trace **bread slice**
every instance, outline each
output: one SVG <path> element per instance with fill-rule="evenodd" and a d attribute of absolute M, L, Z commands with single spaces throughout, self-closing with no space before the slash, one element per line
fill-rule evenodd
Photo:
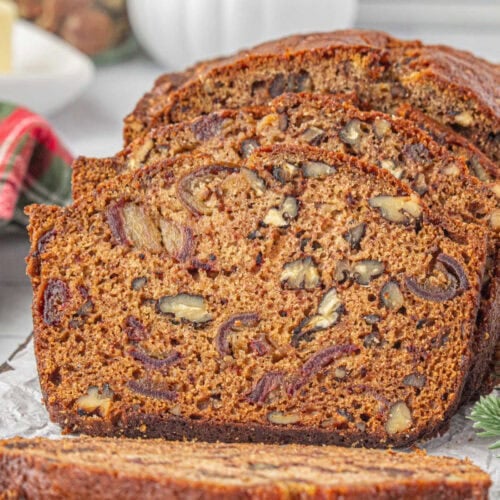
<path fill-rule="evenodd" d="M 7 498 L 31 498 L 72 499 L 91 498 L 95 500 L 191 498 L 213 500 L 244 498 L 258 500 L 299 498 L 304 500 L 319 498 L 361 500 L 368 498 L 376 500 L 393 498 L 413 500 L 487 500 L 491 479 L 487 474 L 467 460 L 428 456 L 422 452 L 415 453 L 292 445 L 285 446 L 250 444 L 216 444 L 96 438 L 57 439 L 19 439 L 0 441 L 0 494 Z"/>
<path fill-rule="evenodd" d="M 242 51 L 232 56 L 200 64 L 188 70 L 185 80 L 174 90 L 170 85 L 166 94 L 158 84 L 140 100 L 136 108 L 125 120 L 124 137 L 126 143 L 141 135 L 157 121 L 182 121 L 213 110 L 263 104 L 285 91 L 297 91 L 324 90 L 328 92 L 340 92 L 357 89 L 357 84 L 367 80 L 374 81 L 381 77 L 385 70 L 384 60 L 386 48 L 394 46 L 419 46 L 419 41 L 399 41 L 382 32 L 357 30 L 342 30 L 330 33 L 291 36 L 278 40 L 261 44 L 251 49 Z M 168 111 L 175 101 L 182 105 L 181 101 L 186 93 L 199 94 L 200 113 L 191 106 L 181 120 L 178 114 L 182 109 L 172 109 L 172 114 Z M 227 92 L 228 86 L 218 79 L 225 78 L 227 71 L 241 72 L 241 77 L 236 83 L 237 87 L 229 91 L 223 100 L 211 102 L 211 97 L 219 86 L 222 92 Z M 178 97 L 176 90 L 182 91 Z"/>
<path fill-rule="evenodd" d="M 32 206 L 29 211 L 32 249 L 27 265 L 34 289 L 35 350 L 44 398 L 52 419 L 69 431 L 94 434 L 238 441 L 292 442 L 375 446 L 406 445 L 437 432 L 458 408 L 473 361 L 474 327 L 486 254 L 486 233 L 479 225 L 469 234 L 467 227 L 449 230 L 449 223 L 427 209 L 419 198 L 389 174 L 346 155 L 311 148 L 280 146 L 259 151 L 236 164 L 221 163 L 202 155 L 179 155 L 111 180 L 93 195 L 65 208 Z"/>
<path fill-rule="evenodd" d="M 136 169 L 183 152 L 195 151 L 208 153 L 218 160 L 238 162 L 256 146 L 282 143 L 314 144 L 322 148 L 350 154 L 390 171 L 417 192 L 434 211 L 456 216 L 473 225 L 483 225 L 491 229 L 491 255 L 485 280 L 475 351 L 478 355 L 467 393 L 472 396 L 481 390 L 490 391 L 491 379 L 484 380 L 485 373 L 491 373 L 485 367 L 491 361 L 495 344 L 500 332 L 500 295 L 496 268 L 496 243 L 500 229 L 499 193 L 495 194 L 491 180 L 484 184 L 471 177 L 464 161 L 434 142 L 430 137 L 411 122 L 374 111 L 361 111 L 351 103 L 351 95 L 330 96 L 318 94 L 285 94 L 272 101 L 269 108 L 248 108 L 215 112 L 190 122 L 158 128 L 132 142 L 118 157 L 102 160 L 81 158 L 74 164 L 73 189 L 75 198 L 90 194 L 99 183 L 120 173 Z"/>
<path fill-rule="evenodd" d="M 406 104 L 402 104 L 396 110 L 397 115 L 412 121 L 416 125 L 429 134 L 439 144 L 448 149 L 451 154 L 464 160 L 467 164 L 470 174 L 476 177 L 483 182 L 489 183 L 496 192 L 500 194 L 499 188 L 495 185 L 500 178 L 500 169 L 499 165 L 490 159 L 467 139 L 453 130 L 453 129 L 434 120 L 421 111 Z"/>
<path fill-rule="evenodd" d="M 392 112 L 398 105 L 407 102 L 443 124 L 452 126 L 496 162 L 500 159 L 500 107 L 499 103 L 500 71 L 498 67 L 468 53 L 441 46 L 423 46 L 419 41 L 401 41 L 381 32 L 356 30 L 349 30 L 323 34 L 295 36 L 264 44 L 216 63 L 202 66 L 198 72 L 167 97 L 168 104 L 161 109 L 151 100 L 126 119 L 126 137 L 136 137 L 146 128 L 163 123 L 180 122 L 219 109 L 263 104 L 285 91 L 312 91 L 322 93 L 356 91 L 369 107 Z"/>

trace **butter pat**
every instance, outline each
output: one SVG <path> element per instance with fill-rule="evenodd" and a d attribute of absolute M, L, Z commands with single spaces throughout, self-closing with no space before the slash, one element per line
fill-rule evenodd
<path fill-rule="evenodd" d="M 12 67 L 12 34 L 14 21 L 17 16 L 17 9 L 13 2 L 6 0 L 0 0 L 0 73 L 6 73 L 11 71 Z"/>

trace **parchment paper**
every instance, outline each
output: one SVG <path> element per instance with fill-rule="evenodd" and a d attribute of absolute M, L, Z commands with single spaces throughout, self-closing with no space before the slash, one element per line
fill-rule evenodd
<path fill-rule="evenodd" d="M 18 351 L 0 370 L 6 370 L 0 376 L 0 438 L 7 438 L 15 436 L 61 438 L 61 432 L 59 427 L 49 421 L 48 415 L 41 401 L 41 397 L 32 342 L 29 341 L 24 348 Z M 467 457 L 490 474 L 494 483 L 490 491 L 490 499 L 495 500 L 500 500 L 500 450 L 489 450 L 488 446 L 493 443 L 494 439 L 478 438 L 472 427 L 472 422 L 465 417 L 470 413 L 471 405 L 463 408 L 452 420 L 449 430 L 443 435 L 419 445 L 433 455 L 440 455 L 461 458 Z"/>

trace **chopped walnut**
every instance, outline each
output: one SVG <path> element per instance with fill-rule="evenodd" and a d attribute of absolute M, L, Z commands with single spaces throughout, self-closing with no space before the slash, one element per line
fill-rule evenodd
<path fill-rule="evenodd" d="M 287 196 L 278 208 L 274 207 L 269 210 L 265 216 L 263 220 L 264 224 L 271 226 L 280 227 L 285 227 L 289 226 L 290 222 L 296 218 L 298 214 L 298 204 L 297 200 L 293 197 Z"/>
<path fill-rule="evenodd" d="M 320 277 L 317 266 L 311 257 L 305 257 L 307 258 L 297 260 L 284 265 L 280 280 L 284 287 L 290 289 L 302 289 L 311 290 L 317 287 L 320 283 Z"/>
<path fill-rule="evenodd" d="M 159 312 L 167 315 L 171 315 L 178 320 L 183 320 L 199 324 L 208 322 L 212 320 L 212 316 L 208 311 L 207 305 L 204 298 L 198 295 L 191 295 L 183 293 L 177 295 L 161 297 L 158 301 L 157 305 Z"/>
<path fill-rule="evenodd" d="M 351 249 L 356 250 L 360 249 L 360 244 L 365 234 L 366 230 L 366 223 L 361 223 L 351 228 L 345 233 L 343 235 L 344 239 L 348 242 Z"/>
<path fill-rule="evenodd" d="M 382 138 L 386 136 L 391 130 L 391 124 L 386 120 L 381 118 L 377 118 L 374 122 L 373 127 L 374 132 L 377 138 Z"/>
<path fill-rule="evenodd" d="M 474 122 L 474 120 L 470 112 L 466 111 L 462 111 L 454 116 L 454 122 L 460 126 L 466 128 L 466 127 L 470 127 Z"/>
<path fill-rule="evenodd" d="M 245 179 L 246 179 L 250 186 L 258 196 L 262 196 L 266 190 L 266 186 L 264 180 L 254 171 L 244 167 L 241 170 L 241 171 Z"/>
<path fill-rule="evenodd" d="M 287 414 L 279 411 L 275 411 L 268 414 L 268 419 L 270 423 L 280 425 L 288 425 L 296 423 L 300 421 L 300 416 L 297 414 Z"/>
<path fill-rule="evenodd" d="M 383 286 L 381 290 L 380 295 L 381 300 L 385 307 L 392 310 L 399 310 L 403 306 L 404 302 L 404 298 L 399 286 L 397 282 L 393 281 L 389 281 Z"/>
<path fill-rule="evenodd" d="M 412 417 L 411 412 L 407 405 L 402 401 L 400 401 L 391 406 L 385 428 L 389 435 L 393 435 L 404 431 L 411 427 L 412 423 Z"/>
<path fill-rule="evenodd" d="M 359 284 L 364 286 L 369 285 L 372 280 L 378 277 L 383 273 L 385 269 L 385 265 L 381 262 L 376 260 L 362 260 L 357 262 L 352 265 L 352 275 L 354 280 Z"/>
<path fill-rule="evenodd" d="M 90 386 L 87 391 L 86 395 L 82 396 L 76 400 L 76 405 L 78 410 L 88 415 L 92 414 L 97 411 L 99 412 L 100 416 L 104 418 L 108 416 L 113 402 L 114 394 L 107 384 L 104 384 L 101 394 L 97 386 Z"/>
<path fill-rule="evenodd" d="M 404 224 L 409 224 L 412 220 L 416 220 L 420 218 L 422 214 L 422 208 L 417 197 L 412 195 L 408 196 L 401 196 L 379 195 L 369 199 L 369 205 L 373 208 L 377 208 L 380 210 L 382 217 L 392 222 Z"/>
<path fill-rule="evenodd" d="M 344 310 L 344 306 L 337 293 L 336 288 L 331 288 L 323 297 L 318 307 L 317 314 L 305 318 L 293 332 L 291 342 L 295 348 L 302 340 L 310 341 L 314 333 L 329 328 L 338 322 Z"/>
<path fill-rule="evenodd" d="M 363 133 L 361 127 L 361 121 L 357 119 L 352 119 L 340 130 L 339 135 L 341 141 L 352 146 L 359 146 Z"/>
<path fill-rule="evenodd" d="M 309 178 L 319 178 L 334 174 L 337 171 L 334 167 L 323 162 L 317 161 L 303 161 L 301 165 L 304 177 Z"/>
<path fill-rule="evenodd" d="M 189 210 L 195 215 L 210 215 L 222 205 L 220 198 L 221 194 L 214 184 L 221 180 L 220 178 L 238 172 L 239 168 L 217 165 L 210 166 L 201 168 L 183 177 L 178 184 L 178 194 L 180 199 Z"/>
<path fill-rule="evenodd" d="M 325 131 L 317 127 L 313 126 L 307 129 L 302 133 L 301 138 L 306 142 L 312 145 L 317 146 L 319 145 L 325 136 Z"/>
<path fill-rule="evenodd" d="M 291 180 L 298 175 L 299 171 L 299 167 L 289 162 L 285 162 L 279 166 L 274 166 L 272 170 L 272 174 L 275 179 L 282 184 L 285 184 Z"/>
<path fill-rule="evenodd" d="M 394 160 L 388 159 L 384 159 L 380 160 L 379 164 L 382 169 L 386 170 L 392 174 L 395 178 L 400 179 L 402 178 L 404 173 L 405 173 L 405 169 L 401 166 L 397 164 Z"/>

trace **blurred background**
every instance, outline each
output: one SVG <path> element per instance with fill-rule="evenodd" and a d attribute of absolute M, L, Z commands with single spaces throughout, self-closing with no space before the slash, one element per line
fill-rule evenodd
<path fill-rule="evenodd" d="M 500 62 L 500 0 L 15 0 L 0 0 L 0 101 L 25 106 L 44 117 L 52 135 L 70 155 L 101 156 L 114 155 L 122 145 L 122 120 L 162 72 L 179 70 L 199 60 L 229 53 L 260 42 L 292 33 L 323 31 L 353 27 L 383 30 L 402 38 L 419 38 L 426 42 L 452 45 L 496 62 Z M 24 260 L 28 247 L 25 231 L 11 224 L 0 228 L 0 364 L 31 331 L 30 286 L 24 274 Z"/>

